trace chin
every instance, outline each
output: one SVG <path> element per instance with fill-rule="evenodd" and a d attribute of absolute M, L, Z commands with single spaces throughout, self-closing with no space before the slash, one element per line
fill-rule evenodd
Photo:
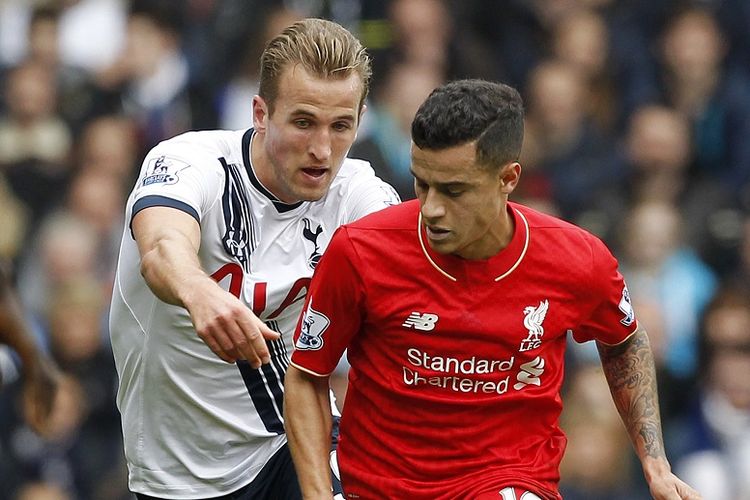
<path fill-rule="evenodd" d="M 298 193 L 298 198 L 303 201 L 311 201 L 309 202 L 317 201 L 323 198 L 328 192 L 327 188 L 322 190 L 321 189 L 311 190 L 305 190 Z"/>
<path fill-rule="evenodd" d="M 448 242 L 434 242 L 428 238 L 427 240 L 429 245 L 431 249 L 438 253 L 443 254 L 450 254 L 455 251 L 455 247 Z"/>

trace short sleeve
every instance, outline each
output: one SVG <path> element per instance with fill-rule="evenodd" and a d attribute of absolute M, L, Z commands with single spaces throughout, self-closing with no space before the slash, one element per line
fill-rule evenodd
<path fill-rule="evenodd" d="M 349 343 L 359 330 L 364 312 L 364 287 L 358 273 L 357 258 L 354 248 L 349 238 L 346 226 L 337 230 L 314 273 L 302 315 L 295 331 L 295 350 L 292 357 L 292 364 L 309 373 L 320 376 L 325 376 L 333 372 Z"/>
<path fill-rule="evenodd" d="M 341 224 L 349 223 L 359 219 L 369 214 L 397 204 L 401 203 L 399 195 L 392 186 L 376 176 L 371 166 L 364 161 L 362 167 L 353 177 L 346 200 L 346 210 Z"/>
<path fill-rule="evenodd" d="M 574 331 L 573 335 L 576 341 L 583 342 L 594 339 L 613 346 L 623 341 L 636 330 L 637 324 L 628 289 L 623 277 L 618 269 L 618 262 L 601 240 L 593 236 L 589 236 L 592 263 L 591 268 L 594 298 L 594 306 L 592 311 Z"/>
<path fill-rule="evenodd" d="M 216 202 L 223 188 L 223 171 L 220 160 L 198 150 L 187 142 L 173 140 L 158 145 L 149 152 L 144 161 L 130 200 L 130 222 L 139 211 L 152 206 L 169 206 L 184 211 L 193 217 L 200 223 L 205 212 Z"/>

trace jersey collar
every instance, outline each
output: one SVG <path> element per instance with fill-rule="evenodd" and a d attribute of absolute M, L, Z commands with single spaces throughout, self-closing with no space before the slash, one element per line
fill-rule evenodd
<path fill-rule="evenodd" d="M 474 280 L 480 281 L 487 280 L 500 281 L 508 276 L 519 266 L 526 254 L 529 245 L 530 233 L 528 223 L 524 215 L 509 203 L 507 209 L 514 221 L 514 234 L 509 244 L 497 254 L 488 259 L 476 260 L 469 260 L 451 255 L 445 255 L 434 251 L 429 245 L 420 213 L 418 220 L 418 230 L 419 242 L 423 253 L 432 266 L 445 277 L 453 281 Z"/>
<path fill-rule="evenodd" d="M 250 128 L 243 134 L 242 141 L 242 148 L 243 160 L 250 182 L 259 192 L 270 200 L 279 213 L 284 213 L 295 209 L 302 205 L 303 201 L 290 204 L 281 201 L 262 184 L 255 174 L 250 157 L 250 147 L 252 139 L 255 134 L 254 128 Z"/>

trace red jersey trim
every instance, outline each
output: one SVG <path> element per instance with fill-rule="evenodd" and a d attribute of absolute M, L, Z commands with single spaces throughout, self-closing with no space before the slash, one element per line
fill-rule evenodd
<path fill-rule="evenodd" d="M 422 234 L 422 216 L 420 211 L 418 218 L 418 223 L 417 232 L 419 240 L 420 245 L 423 253 L 427 259 L 430 264 L 439 272 L 444 276 L 456 283 L 457 279 L 439 267 L 429 254 L 425 246 Z"/>
<path fill-rule="evenodd" d="M 304 367 L 298 364 L 291 360 L 290 361 L 290 365 L 291 365 L 300 370 L 311 375 L 321 378 L 325 378 L 330 376 L 332 372 L 327 373 L 325 374 L 321 374 Z"/>
<path fill-rule="evenodd" d="M 597 339 L 596 341 L 610 347 L 617 346 L 622 344 L 628 340 L 639 331 L 639 324 L 637 320 L 636 319 L 635 325 L 635 329 L 619 342 L 612 344 L 607 343 Z"/>
<path fill-rule="evenodd" d="M 497 282 L 503 279 L 509 275 L 518 267 L 525 256 L 528 249 L 530 238 L 530 231 L 528 223 L 525 217 L 521 212 L 514 208 L 514 210 L 523 222 L 525 227 L 525 237 L 524 246 L 516 262 L 512 265 L 510 269 L 498 277 L 493 281 Z"/>

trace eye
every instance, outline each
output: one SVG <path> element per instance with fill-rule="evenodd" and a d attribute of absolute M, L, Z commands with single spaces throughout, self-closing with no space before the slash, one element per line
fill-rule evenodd
<path fill-rule="evenodd" d="M 445 192 L 449 197 L 453 198 L 457 198 L 461 196 L 465 192 L 462 190 L 449 190 Z"/>
<path fill-rule="evenodd" d="M 311 123 L 309 120 L 303 119 L 296 119 L 298 120 L 294 120 L 294 125 L 301 129 L 305 129 L 310 127 Z"/>
<path fill-rule="evenodd" d="M 347 131 L 351 128 L 350 124 L 346 122 L 337 122 L 333 124 L 334 131 L 335 130 L 341 132 Z"/>

